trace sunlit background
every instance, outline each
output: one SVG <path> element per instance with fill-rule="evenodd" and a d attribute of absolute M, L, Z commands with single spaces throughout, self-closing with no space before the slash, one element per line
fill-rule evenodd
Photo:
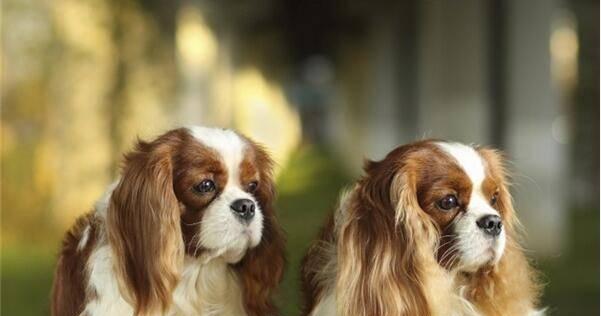
<path fill-rule="evenodd" d="M 519 214 L 525 224 L 528 253 L 542 272 L 546 290 L 542 300 L 552 315 L 598 315 L 599 309 L 599 4 L 598 0 L 564 1 L 555 0 L 361 1 L 306 1 L 284 0 L 225 1 L 95 0 L 2 0 L 2 80 L 1 145 L 2 266 L 1 315 L 47 315 L 52 274 L 61 236 L 78 215 L 87 211 L 118 172 L 119 160 L 137 138 L 149 139 L 173 127 L 190 124 L 232 127 L 267 145 L 278 163 L 278 212 L 288 236 L 288 270 L 278 298 L 284 316 L 298 314 L 298 262 L 335 202 L 339 191 L 359 176 L 363 158 L 378 159 L 397 145 L 428 137 L 434 137 L 495 146 L 504 150 L 512 160 L 513 190 Z"/>

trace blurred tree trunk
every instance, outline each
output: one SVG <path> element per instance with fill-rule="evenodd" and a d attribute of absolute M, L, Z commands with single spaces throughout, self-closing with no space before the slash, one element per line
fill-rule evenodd
<path fill-rule="evenodd" d="M 123 153 L 131 149 L 137 137 L 148 139 L 156 136 L 172 126 L 177 109 L 175 99 L 175 88 L 177 81 L 175 62 L 174 27 L 174 9 L 161 7 L 159 3 L 145 3 L 132 0 L 115 1 L 113 8 L 115 20 L 114 35 L 118 52 L 115 56 L 118 60 L 118 66 L 113 87 L 114 100 L 110 106 L 110 117 L 114 139 L 111 158 L 120 163 Z"/>
<path fill-rule="evenodd" d="M 22 227 L 40 227 L 40 229 L 27 232 L 28 240 L 37 241 L 44 239 L 49 229 L 52 216 L 49 206 L 53 193 L 47 189 L 54 180 L 53 169 L 46 160 L 52 153 L 52 149 L 48 142 L 47 126 L 48 122 L 47 114 L 51 109 L 47 96 L 49 92 L 47 84 L 49 75 L 45 69 L 52 60 L 52 43 L 53 37 L 52 18 L 47 7 L 35 3 L 16 0 L 8 0 L 2 2 L 2 74 L 1 122 L 0 126 L 1 136 L 1 187 L 2 246 L 18 241 L 23 237 Z"/>
<path fill-rule="evenodd" d="M 153 7 L 144 7 L 136 1 L 109 2 L 100 0 L 84 1 L 60 0 L 54 3 L 53 12 L 58 44 L 57 53 L 52 63 L 52 75 L 49 83 L 51 88 L 47 140 L 52 154 L 45 155 L 45 161 L 52 161 L 54 177 L 51 187 L 53 197 L 51 207 L 60 223 L 65 227 L 71 223 L 74 216 L 90 209 L 114 177 L 123 152 L 130 150 L 137 136 L 143 139 L 151 138 L 170 127 L 174 111 L 174 87 L 176 82 L 174 62 L 173 29 L 161 24 L 174 20 L 167 17 L 158 17 L 152 14 L 170 15 L 174 10 L 159 10 Z"/>
<path fill-rule="evenodd" d="M 53 22 L 56 32 L 57 50 L 50 67 L 50 105 L 47 137 L 52 153 L 47 155 L 45 161 L 52 161 L 54 173 L 52 208 L 61 225 L 69 225 L 75 215 L 90 209 L 92 203 L 102 192 L 109 181 L 110 155 L 111 144 L 108 118 L 104 110 L 112 100 L 110 99 L 115 71 L 115 44 L 113 40 L 111 27 L 114 23 L 110 5 L 106 1 L 100 0 L 80 1 L 76 0 L 56 0 L 52 7 Z"/>
<path fill-rule="evenodd" d="M 489 105 L 490 101 L 487 94 L 488 82 L 486 28 L 487 24 L 486 5 L 485 1 L 462 0 L 460 1 L 425 1 L 420 3 L 418 66 L 418 125 L 423 136 L 430 138 L 438 138 L 464 142 L 485 144 L 490 141 Z"/>

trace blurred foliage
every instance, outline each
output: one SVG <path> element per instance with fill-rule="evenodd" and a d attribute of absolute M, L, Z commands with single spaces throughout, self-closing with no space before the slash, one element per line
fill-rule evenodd
<path fill-rule="evenodd" d="M 23 245 L 19 246 L 15 245 L 10 248 L 3 247 L 1 251 L 1 298 L 0 315 L 36 316 L 49 315 L 49 301 L 53 275 L 53 271 L 56 259 L 55 254 L 59 244 L 58 240 L 55 240 L 56 247 L 52 248 L 33 247 L 30 245 Z"/>
<path fill-rule="evenodd" d="M 342 168 L 340 162 L 325 150 L 311 146 L 302 146 L 283 168 L 278 181 L 278 198 L 277 205 L 280 218 L 288 237 L 287 247 L 288 267 L 277 299 L 284 315 L 288 316 L 297 315 L 300 301 L 299 282 L 299 264 L 307 248 L 322 225 L 325 218 L 334 208 L 341 190 L 351 184 L 352 180 Z M 571 212 L 570 230 L 572 237 L 566 253 L 558 258 L 546 259 L 537 263 L 542 271 L 542 278 L 546 285 L 542 304 L 549 307 L 549 315 L 595 315 L 599 313 L 598 297 L 599 263 L 599 244 L 596 228 L 599 222 L 599 211 L 582 210 Z M 52 272 L 55 262 L 55 253 L 59 246 L 59 240 L 53 239 L 47 241 L 54 246 L 44 246 L 25 243 L 18 247 L 2 248 L 2 305 L 0 311 L 2 315 L 36 316 L 48 314 L 48 301 L 52 279 Z"/>
<path fill-rule="evenodd" d="M 233 127 L 267 146 L 277 162 L 284 163 L 301 139 L 300 121 L 295 108 L 285 96 L 281 82 L 266 77 L 266 71 L 250 64 L 238 65 L 231 46 L 207 25 L 199 8 L 193 4 L 177 6 L 163 2 L 86 0 L 57 0 L 50 4 L 37 0 L 8 0 L 3 3 L 3 34 L 2 58 L 12 62 L 2 65 L 1 135 L 2 199 L 3 246 L 24 240 L 43 243 L 50 236 L 58 236 L 70 225 L 74 217 L 86 211 L 116 175 L 121 155 L 131 147 L 136 138 L 149 139 L 171 128 L 189 124 L 200 124 Z M 270 45 L 256 44 L 255 49 L 265 49 Z M 206 56 L 198 52 L 206 52 L 209 47 L 213 53 Z"/>
<path fill-rule="evenodd" d="M 305 251 L 316 236 L 328 214 L 334 210 L 341 189 L 351 183 L 350 178 L 340 167 L 340 163 L 334 159 L 324 151 L 314 147 L 302 147 L 293 157 L 282 173 L 278 185 L 279 196 L 277 204 L 281 222 L 288 236 L 287 245 L 287 253 L 288 265 L 284 281 L 281 287 L 281 296 L 279 300 L 283 315 L 297 315 L 300 297 L 299 286 L 299 267 Z"/>

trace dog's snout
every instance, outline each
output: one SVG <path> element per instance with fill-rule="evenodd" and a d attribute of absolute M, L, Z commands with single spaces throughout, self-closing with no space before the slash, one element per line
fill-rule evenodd
<path fill-rule="evenodd" d="M 476 221 L 477 226 L 487 234 L 493 236 L 497 236 L 501 233 L 503 224 L 501 218 L 496 215 L 485 215 Z"/>
<path fill-rule="evenodd" d="M 255 214 L 255 204 L 252 200 L 248 199 L 238 199 L 233 202 L 230 207 L 239 218 L 247 222 L 253 218 Z"/>

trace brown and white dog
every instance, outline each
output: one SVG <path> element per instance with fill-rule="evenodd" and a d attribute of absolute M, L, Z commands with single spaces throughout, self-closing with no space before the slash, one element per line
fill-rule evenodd
<path fill-rule="evenodd" d="M 52 314 L 56 316 L 143 315 L 273 315 L 277 312 L 272 300 L 273 291 L 281 279 L 284 266 L 284 239 L 273 210 L 274 186 L 271 173 L 273 163 L 263 148 L 252 141 L 230 130 L 194 127 L 171 130 L 150 143 L 139 141 L 134 151 L 127 154 L 120 179 L 97 204 L 93 211 L 81 217 L 65 237 L 55 273 L 52 298 Z"/>
<path fill-rule="evenodd" d="M 395 316 L 406 315 L 537 315 L 536 304 L 539 291 L 534 274 L 518 243 L 516 232 L 518 224 L 509 191 L 501 156 L 494 150 L 455 143 L 434 141 L 423 141 L 396 148 L 381 161 L 366 163 L 365 174 L 351 190 L 342 196 L 337 209 L 321 232 L 320 239 L 311 246 L 303 262 L 301 272 L 305 298 L 304 315 L 320 316 L 327 315 Z"/>

